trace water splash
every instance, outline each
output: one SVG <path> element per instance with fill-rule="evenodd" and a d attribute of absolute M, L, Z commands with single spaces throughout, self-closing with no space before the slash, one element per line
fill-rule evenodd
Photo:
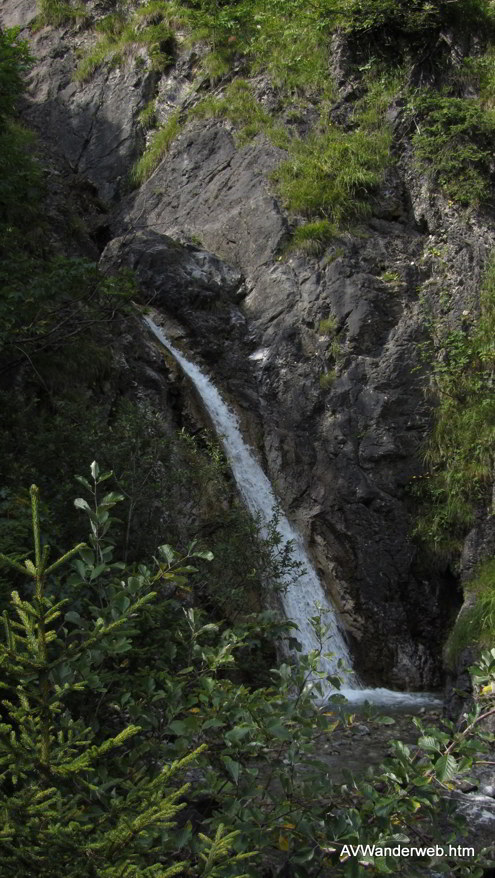
<path fill-rule="evenodd" d="M 333 654 L 333 659 L 322 659 L 322 668 L 329 675 L 337 674 L 343 678 L 344 685 L 340 691 L 350 702 L 359 703 L 367 701 L 380 705 L 414 707 L 436 700 L 422 693 L 402 693 L 384 689 L 363 689 L 356 675 L 352 670 L 352 662 L 346 642 L 338 627 L 334 609 L 331 605 L 322 587 L 317 574 L 305 550 L 301 537 L 281 512 L 270 482 L 242 437 L 236 416 L 228 407 L 213 384 L 197 365 L 186 359 L 171 343 L 160 328 L 150 317 L 144 317 L 145 322 L 158 341 L 169 351 L 196 388 L 211 419 L 227 456 L 239 491 L 251 513 L 259 518 L 265 529 L 277 514 L 277 529 L 285 543 L 290 541 L 293 547 L 291 553 L 293 560 L 300 563 L 306 572 L 299 577 L 296 583 L 288 581 L 286 591 L 282 595 L 282 602 L 286 616 L 298 625 L 298 637 L 305 653 L 319 648 L 319 642 L 310 620 L 317 612 L 318 605 L 324 610 L 324 623 L 329 629 L 325 647 L 326 651 Z M 348 670 L 343 673 L 340 669 L 341 665 Z M 335 690 L 330 690 L 327 695 L 335 694 Z"/>

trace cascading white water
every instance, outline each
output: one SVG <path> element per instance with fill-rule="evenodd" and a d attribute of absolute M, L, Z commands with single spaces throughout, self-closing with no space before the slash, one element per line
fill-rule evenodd
<path fill-rule="evenodd" d="M 262 525 L 267 525 L 278 511 L 277 529 L 281 535 L 284 543 L 291 542 L 293 546 L 291 554 L 293 559 L 301 564 L 306 572 L 298 578 L 296 583 L 290 583 L 281 598 L 286 616 L 296 623 L 299 630 L 298 637 L 305 652 L 318 648 L 318 640 L 310 620 L 317 612 L 318 605 L 324 612 L 324 623 L 330 629 L 324 650 L 333 653 L 334 659 L 322 659 L 322 668 L 330 675 L 337 673 L 344 678 L 344 685 L 340 690 L 349 701 L 404 706 L 431 703 L 433 697 L 423 694 L 394 692 L 383 688 L 363 689 L 356 675 L 352 670 L 352 661 L 345 641 L 338 627 L 334 610 L 327 598 L 314 568 L 306 552 L 301 538 L 280 510 L 270 482 L 242 437 L 236 416 L 231 412 L 213 384 L 200 368 L 186 359 L 172 344 L 150 317 L 144 317 L 145 322 L 157 339 L 172 355 L 195 386 L 221 440 L 238 488 L 248 508 L 253 515 L 259 516 Z M 337 668 L 339 661 L 348 671 L 343 673 Z"/>

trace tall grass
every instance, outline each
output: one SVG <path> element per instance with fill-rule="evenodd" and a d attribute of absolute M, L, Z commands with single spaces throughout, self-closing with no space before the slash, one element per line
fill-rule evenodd
<path fill-rule="evenodd" d="M 371 130 L 366 127 L 358 127 L 351 131 L 345 131 L 329 122 L 326 127 L 311 133 L 306 138 L 294 139 L 290 146 L 288 159 L 282 163 L 273 175 L 285 204 L 289 210 L 308 216 L 318 216 L 325 219 L 336 229 L 347 228 L 358 219 L 368 216 L 370 212 L 369 194 L 382 180 L 384 171 L 390 159 L 391 133 L 385 123 L 381 130 Z M 325 228 L 330 234 L 330 227 Z"/>
<path fill-rule="evenodd" d="M 264 133 L 279 146 L 285 147 L 289 146 L 289 137 L 287 133 L 262 106 L 253 94 L 250 84 L 246 79 L 238 78 L 228 85 L 222 96 L 210 96 L 200 101 L 189 113 L 189 118 L 226 118 L 235 126 L 237 143 L 241 146 L 248 142 L 260 133 Z"/>
<path fill-rule="evenodd" d="M 172 143 L 176 138 L 182 129 L 182 125 L 179 111 L 175 111 L 169 118 L 156 132 L 153 136 L 148 146 L 143 154 L 134 166 L 131 172 L 131 183 L 137 186 L 146 180 L 153 172 L 159 164 Z"/>
<path fill-rule="evenodd" d="M 151 0 L 151 2 L 137 8 L 131 16 L 121 11 L 109 14 L 97 24 L 96 29 L 99 34 L 96 44 L 83 56 L 76 70 L 75 77 L 76 81 L 84 81 L 89 79 L 98 67 L 105 63 L 116 65 L 122 62 L 123 58 L 141 47 L 145 47 L 153 69 L 163 70 L 172 63 L 174 48 L 174 33 L 170 23 L 170 10 L 165 0 Z"/>
<path fill-rule="evenodd" d="M 39 0 L 38 5 L 38 13 L 34 25 L 35 29 L 47 25 L 57 27 L 71 22 L 84 21 L 89 19 L 89 15 L 83 3 L 77 2 L 71 2 L 71 0 Z"/>

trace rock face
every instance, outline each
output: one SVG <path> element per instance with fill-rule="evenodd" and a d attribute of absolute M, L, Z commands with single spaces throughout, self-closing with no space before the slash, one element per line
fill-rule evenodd
<path fill-rule="evenodd" d="M 152 95 L 156 76 L 133 66 L 120 69 L 102 68 L 85 84 L 74 81 L 74 73 L 77 63 L 76 51 L 84 47 L 89 38 L 83 34 L 76 37 L 71 33 L 48 27 L 36 32 L 30 39 L 31 50 L 38 61 L 29 75 L 28 101 L 24 116 L 26 123 L 38 131 L 53 155 L 68 163 L 73 172 L 85 177 L 98 187 L 99 198 L 110 203 L 116 200 L 127 181 L 127 174 L 130 166 L 140 153 L 144 144 L 144 134 L 137 122 L 138 115 Z M 4 25 L 18 24 L 24 9 L 26 24 L 35 17 L 36 4 L 25 2 L 10 10 L 1 11 Z"/>
<path fill-rule="evenodd" d="M 367 683 L 414 689 L 441 685 L 441 645 L 462 598 L 454 576 L 420 570 L 411 536 L 409 485 L 421 471 L 420 451 L 432 417 L 425 393 L 427 382 L 420 354 L 427 311 L 438 309 L 438 289 L 448 289 L 450 319 L 455 321 L 464 309 L 476 308 L 476 293 L 483 263 L 495 240 L 489 217 L 466 216 L 436 194 L 413 171 L 407 151 L 376 197 L 372 218 L 360 236 L 347 235 L 330 246 L 321 258 L 286 251 L 292 222 L 277 198 L 269 177 L 284 153 L 261 137 L 238 149 L 228 123 L 196 121 L 186 126 L 148 181 L 129 195 L 127 174 L 146 142 L 137 117 L 154 93 L 162 96 L 162 113 L 191 101 L 192 60 L 186 57 L 160 83 L 147 64 L 130 59 L 119 68 L 101 67 L 88 83 L 74 83 L 75 50 L 91 37 L 46 27 L 31 37 L 37 62 L 31 74 L 25 119 L 38 131 L 44 146 L 72 174 L 89 182 L 100 199 L 99 233 L 92 238 L 103 252 L 102 267 L 110 272 L 123 264 L 135 270 L 144 299 L 173 317 L 183 327 L 183 342 L 201 359 L 232 404 L 237 404 L 248 438 L 257 447 L 286 511 L 300 529 L 347 632 L 359 673 Z M 35 14 L 34 0 L 11 1 L 1 10 L 3 24 L 27 25 Z M 470 538 L 467 566 L 476 562 L 488 537 L 484 523 Z M 394 115 L 396 126 L 402 125 L 400 107 Z"/>

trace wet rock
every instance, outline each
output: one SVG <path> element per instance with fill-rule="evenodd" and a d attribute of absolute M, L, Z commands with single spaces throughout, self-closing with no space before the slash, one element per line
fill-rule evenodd
<path fill-rule="evenodd" d="M 216 302 L 233 300 L 242 282 L 242 274 L 209 252 L 190 247 L 184 247 L 168 236 L 151 231 L 143 231 L 133 235 L 114 238 L 105 248 L 99 264 L 105 272 L 113 272 L 123 267 L 130 268 L 134 271 L 149 302 L 174 314 L 184 314 L 192 309 L 208 309 Z"/>

